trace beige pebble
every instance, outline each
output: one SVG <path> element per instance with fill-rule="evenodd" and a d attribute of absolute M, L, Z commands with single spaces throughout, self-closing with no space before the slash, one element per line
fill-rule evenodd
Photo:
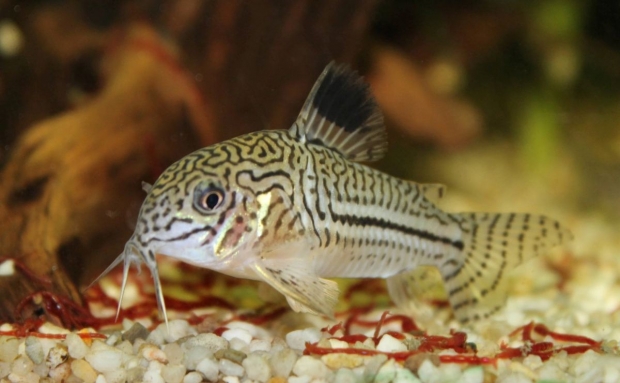
<path fill-rule="evenodd" d="M 347 368 L 351 369 L 362 365 L 364 360 L 362 356 L 354 354 L 338 353 L 332 353 L 321 356 L 321 360 L 330 368 L 334 370 L 341 368 Z"/>
<path fill-rule="evenodd" d="M 94 383 L 97 377 L 96 371 L 91 367 L 89 363 L 82 359 L 77 360 L 73 360 L 71 363 L 71 370 L 75 376 L 81 379 L 86 383 Z"/>

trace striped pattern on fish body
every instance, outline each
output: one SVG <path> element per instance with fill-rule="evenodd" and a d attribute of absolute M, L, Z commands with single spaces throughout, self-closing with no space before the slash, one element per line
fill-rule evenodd
<path fill-rule="evenodd" d="M 153 275 L 160 310 L 167 319 L 154 254 L 161 254 L 234 276 L 264 281 L 283 294 L 294 310 L 331 315 L 338 296 L 337 285 L 329 277 L 386 277 L 390 294 L 398 305 L 408 305 L 424 283 L 417 272 L 417 266 L 433 266 L 439 270 L 456 316 L 462 321 L 489 317 L 504 303 L 505 274 L 520 263 L 569 238 L 571 234 L 556 222 L 543 216 L 526 214 L 445 213 L 434 204 L 444 193 L 443 185 L 420 184 L 390 176 L 358 162 L 381 159 L 387 148 L 382 115 L 364 82 L 346 67 L 330 64 L 316 82 L 297 120 L 289 130 L 254 132 L 199 150 L 183 158 L 167 169 L 147 192 L 134 234 L 119 257 L 109 269 L 124 260 L 126 277 L 130 263 L 145 262 Z"/>

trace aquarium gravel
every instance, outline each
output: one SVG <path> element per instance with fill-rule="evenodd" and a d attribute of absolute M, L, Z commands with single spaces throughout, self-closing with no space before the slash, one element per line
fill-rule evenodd
<path fill-rule="evenodd" d="M 517 271 L 513 291 L 505 309 L 492 319 L 463 327 L 451 317 L 450 310 L 442 305 L 424 304 L 406 315 L 391 307 L 376 307 L 373 311 L 344 310 L 333 321 L 313 316 L 284 312 L 272 318 L 244 316 L 233 310 L 217 310 L 170 321 L 169 328 L 148 318 L 123 319 L 122 326 L 69 331 L 46 322 L 35 329 L 4 323 L 0 328 L 0 377 L 3 382 L 119 382 L 132 381 L 155 382 L 286 382 L 528 382 L 542 381 L 577 382 L 616 382 L 620 380 L 620 359 L 616 342 L 620 337 L 620 287 L 619 283 L 620 261 L 615 255 L 619 240 L 609 240 L 612 229 L 595 218 L 584 218 L 573 225 L 578 240 L 572 253 L 561 253 Z M 588 248 L 598 248 L 597 253 L 587 252 Z M 561 262 L 569 262 L 563 272 Z M 183 316 L 181 312 L 172 312 L 175 317 Z M 527 331 L 531 340 L 524 340 Z M 574 254 L 588 254 L 581 258 Z"/>

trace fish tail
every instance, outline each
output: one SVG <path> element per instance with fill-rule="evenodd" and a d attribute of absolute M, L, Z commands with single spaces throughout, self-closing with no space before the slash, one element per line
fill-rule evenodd
<path fill-rule="evenodd" d="M 439 267 L 445 284 L 449 301 L 457 318 L 462 322 L 486 318 L 498 311 L 504 304 L 506 296 L 506 279 L 508 272 L 521 263 L 543 253 L 550 248 L 572 239 L 571 233 L 556 221 L 542 215 L 520 214 L 467 213 L 453 215 L 461 224 L 463 231 L 463 244 L 459 254 L 453 262 L 446 262 Z"/>

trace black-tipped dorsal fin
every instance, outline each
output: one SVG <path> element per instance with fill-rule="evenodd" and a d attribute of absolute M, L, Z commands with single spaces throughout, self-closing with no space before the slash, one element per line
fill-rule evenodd
<path fill-rule="evenodd" d="M 383 121 L 383 116 L 374 99 L 368 86 L 358 74 L 342 64 L 338 65 L 333 62 L 327 66 L 314 85 L 295 123 L 289 131 L 303 142 L 321 145 L 337 151 L 351 161 L 376 161 L 383 157 L 387 149 L 387 138 Z"/>

